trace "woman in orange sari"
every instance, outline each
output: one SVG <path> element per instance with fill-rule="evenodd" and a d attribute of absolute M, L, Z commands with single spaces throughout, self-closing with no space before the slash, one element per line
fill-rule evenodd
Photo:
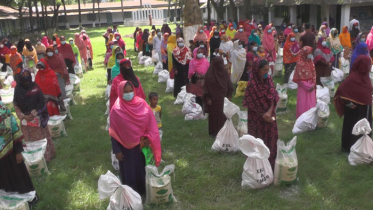
<path fill-rule="evenodd" d="M 15 81 L 18 82 L 19 75 L 23 68 L 23 62 L 21 54 L 20 55 L 17 51 L 17 47 L 13 45 L 10 50 L 11 52 L 10 57 L 10 61 L 9 63 L 11 68 L 12 68 Z"/>

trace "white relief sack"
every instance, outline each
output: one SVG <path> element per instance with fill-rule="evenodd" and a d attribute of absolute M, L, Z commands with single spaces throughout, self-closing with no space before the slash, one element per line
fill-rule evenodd
<path fill-rule="evenodd" d="M 364 118 L 356 123 L 354 127 L 353 126 L 352 134 L 357 136 L 360 135 L 364 135 L 359 139 L 357 140 L 355 144 L 351 147 L 349 156 L 348 157 L 348 161 L 350 165 L 354 166 L 364 164 L 368 164 L 372 162 L 373 160 L 373 142 L 370 136 L 368 135 L 370 134 L 372 130 L 368 121 L 366 118 Z"/>

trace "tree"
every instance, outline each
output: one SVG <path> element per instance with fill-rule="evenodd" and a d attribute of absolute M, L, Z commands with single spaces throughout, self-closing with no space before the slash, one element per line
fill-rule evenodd
<path fill-rule="evenodd" d="M 79 19 L 79 28 L 81 29 L 82 28 L 81 13 L 81 0 L 78 0 L 78 5 Z"/>
<path fill-rule="evenodd" d="M 208 12 L 207 16 L 208 14 L 207 20 L 210 25 L 211 21 L 211 0 L 207 0 L 207 14 Z"/>
<path fill-rule="evenodd" d="M 178 0 L 175 0 L 174 9 L 174 22 L 176 25 L 177 15 L 177 10 Z"/>
<path fill-rule="evenodd" d="M 224 6 L 224 0 L 217 0 L 217 2 L 214 1 L 216 0 L 211 0 L 211 3 L 215 10 L 218 16 L 218 20 L 217 21 L 223 20 L 224 18 L 224 9 L 225 11 Z"/>
<path fill-rule="evenodd" d="M 185 6 L 183 14 L 183 18 L 185 23 L 183 29 L 183 33 L 185 41 L 186 40 L 192 40 L 198 29 L 203 23 L 202 17 L 202 13 L 198 4 L 199 0 L 187 0 L 188 3 Z M 187 41 L 186 42 L 186 43 L 189 47 L 189 42 Z"/>
<path fill-rule="evenodd" d="M 37 18 L 37 26 L 39 34 L 41 31 L 41 26 L 40 22 L 41 24 L 39 13 L 38 5 L 37 4 L 37 0 L 34 0 L 34 6 L 36 10 Z"/>
<path fill-rule="evenodd" d="M 28 0 L 29 16 L 29 20 L 31 32 L 34 33 L 34 28 L 33 19 L 33 15 L 32 4 L 31 0 Z"/>
<path fill-rule="evenodd" d="M 168 0 L 168 4 L 167 17 L 167 22 L 170 22 L 170 10 L 171 0 Z"/>
<path fill-rule="evenodd" d="M 102 0 L 97 0 L 97 9 L 98 13 L 99 27 L 101 27 L 100 13 L 100 1 Z"/>
<path fill-rule="evenodd" d="M 66 11 L 65 0 L 61 0 L 62 4 L 64 8 L 64 12 L 65 24 L 66 29 L 67 29 L 71 28 L 69 26 L 69 24 L 67 20 L 67 15 Z"/>
<path fill-rule="evenodd" d="M 24 3 L 24 0 L 22 0 L 18 2 L 19 19 L 20 32 L 22 33 L 24 30 L 23 15 L 23 11 L 22 11 Z"/>
<path fill-rule="evenodd" d="M 230 19 L 231 17 L 233 20 L 237 18 L 237 10 L 234 0 L 229 0 L 231 15 Z"/>
<path fill-rule="evenodd" d="M 92 18 L 93 18 L 92 22 L 93 20 L 92 27 L 95 27 L 95 22 L 96 18 L 95 13 L 95 2 L 96 1 L 92 0 L 93 9 L 92 13 L 93 12 Z"/>
<path fill-rule="evenodd" d="M 123 0 L 121 0 L 121 4 L 122 14 L 123 24 L 125 22 L 124 11 L 123 4 Z"/>

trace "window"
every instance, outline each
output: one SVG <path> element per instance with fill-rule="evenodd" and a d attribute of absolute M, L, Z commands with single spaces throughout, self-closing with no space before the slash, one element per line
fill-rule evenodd
<path fill-rule="evenodd" d="M 274 10 L 274 17 L 277 18 L 282 18 L 289 17 L 289 10 L 287 6 L 276 6 Z"/>

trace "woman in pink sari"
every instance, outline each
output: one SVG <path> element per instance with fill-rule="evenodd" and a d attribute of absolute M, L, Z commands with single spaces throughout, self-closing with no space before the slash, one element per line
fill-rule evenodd
<path fill-rule="evenodd" d="M 75 45 L 78 47 L 81 59 L 84 61 L 85 66 L 84 67 L 86 72 L 87 70 L 87 64 L 88 60 L 87 53 L 87 46 L 83 40 L 83 38 L 80 38 L 80 37 L 79 33 L 75 33 L 74 40 Z"/>
<path fill-rule="evenodd" d="M 275 61 L 276 59 L 276 53 L 275 46 L 276 48 L 274 37 L 272 32 L 273 32 L 271 25 L 267 25 L 263 33 L 262 44 L 264 48 L 267 55 L 273 59 L 270 60 Z"/>
<path fill-rule="evenodd" d="M 143 43 L 142 37 L 143 33 L 141 28 L 140 28 L 137 33 L 136 36 L 136 48 L 137 48 L 139 52 L 142 52 L 143 51 L 142 47 Z"/>
<path fill-rule="evenodd" d="M 110 113 L 110 123 L 109 134 L 111 138 L 113 152 L 119 161 L 121 183 L 127 185 L 141 195 L 145 195 L 145 157 L 141 149 L 145 147 L 150 147 L 154 155 L 155 166 L 159 166 L 161 159 L 161 148 L 159 132 L 157 122 L 152 110 L 145 100 L 137 96 L 132 83 L 128 81 L 122 81 L 119 85 L 117 92 L 118 97 Z"/>
<path fill-rule="evenodd" d="M 296 118 L 297 118 L 310 109 L 316 106 L 316 74 L 315 67 L 313 63 L 313 52 L 312 54 L 313 49 L 308 46 L 304 46 L 301 50 L 299 54 L 300 56 L 294 71 L 294 76 L 293 81 L 298 84 L 297 102 L 296 113 Z"/>

